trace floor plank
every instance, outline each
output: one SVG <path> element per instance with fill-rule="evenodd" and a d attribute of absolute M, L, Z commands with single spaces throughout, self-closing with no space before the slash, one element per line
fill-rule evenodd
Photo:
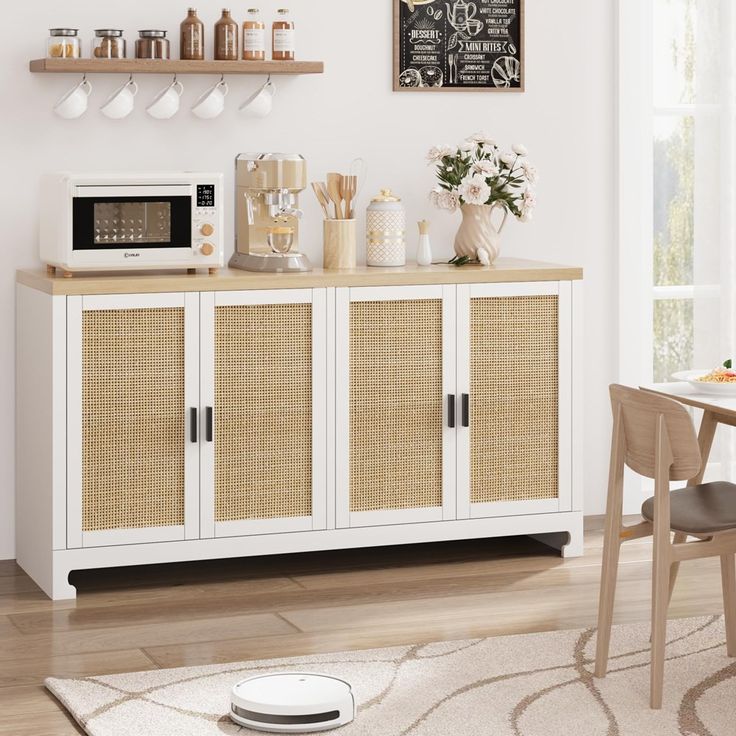
<path fill-rule="evenodd" d="M 0 560 L 0 577 L 9 576 L 19 576 L 24 574 L 22 570 L 15 560 Z"/>
<path fill-rule="evenodd" d="M 40 713 L 37 717 L 31 718 L 24 714 L 3 718 L 0 724 L 0 734 L 11 736 L 73 736 L 85 733 L 61 707 L 57 706 L 56 711 Z"/>
<path fill-rule="evenodd" d="M 165 622 L 150 624 L 86 629 L 82 628 L 33 636 L 0 636 L 0 662 L 22 656 L 42 656 L 45 652 L 58 657 L 66 654 L 95 652 L 151 646 L 160 644 L 205 641 L 216 639 L 237 638 L 247 631 L 250 637 L 292 632 L 295 627 L 273 613 L 220 617 L 213 611 L 210 617 L 191 621 Z"/>
<path fill-rule="evenodd" d="M 74 653 L 60 656 L 48 654 L 37 656 L 22 655 L 15 658 L 2 661 L 0 665 L 0 690 L 7 687 L 39 685 L 48 677 L 75 677 L 96 674 L 108 674 L 156 669 L 158 667 L 148 655 L 139 649 L 108 651 L 83 654 Z"/>

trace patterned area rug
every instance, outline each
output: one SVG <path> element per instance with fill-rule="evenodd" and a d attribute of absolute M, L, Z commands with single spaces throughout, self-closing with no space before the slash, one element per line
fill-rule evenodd
<path fill-rule="evenodd" d="M 649 649 L 647 625 L 614 627 L 609 677 L 601 681 L 592 678 L 595 630 L 566 631 L 269 660 L 75 679 L 47 679 L 46 685 L 91 736 L 225 736 L 255 733 L 233 724 L 228 717 L 230 687 L 239 680 L 252 674 L 293 669 L 331 674 L 352 682 L 358 708 L 357 720 L 337 732 L 344 736 L 711 736 L 735 734 L 736 662 L 726 656 L 723 619 L 715 617 L 670 621 L 663 711 L 651 711 L 648 706 Z"/>

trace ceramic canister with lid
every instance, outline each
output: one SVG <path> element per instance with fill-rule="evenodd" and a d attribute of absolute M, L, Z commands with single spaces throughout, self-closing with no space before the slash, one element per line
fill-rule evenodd
<path fill-rule="evenodd" d="M 406 219 L 405 209 L 399 197 L 395 196 L 389 189 L 383 189 L 377 197 L 373 198 L 367 209 L 366 236 L 367 242 L 367 265 L 381 267 L 404 266 L 406 262 L 406 246 L 405 241 Z"/>

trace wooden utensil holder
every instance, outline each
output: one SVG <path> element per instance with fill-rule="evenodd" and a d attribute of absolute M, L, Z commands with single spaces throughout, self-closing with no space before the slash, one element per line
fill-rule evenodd
<path fill-rule="evenodd" d="M 357 262 L 357 244 L 356 219 L 345 220 L 329 219 L 324 221 L 323 266 L 325 270 L 343 270 L 356 268 Z"/>

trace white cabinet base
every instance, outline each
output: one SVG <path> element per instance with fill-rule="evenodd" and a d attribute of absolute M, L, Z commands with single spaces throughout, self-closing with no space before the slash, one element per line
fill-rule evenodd
<path fill-rule="evenodd" d="M 568 557 L 583 555 L 583 529 L 581 465 L 580 283 L 553 283 L 486 286 L 406 284 L 396 288 L 348 287 L 281 290 L 208 293 L 174 291 L 170 293 L 84 296 L 48 293 L 20 284 L 17 290 L 17 562 L 52 600 L 74 599 L 77 594 L 68 577 L 75 570 L 472 539 L 530 535 Z M 80 473 L 82 318 L 85 310 L 183 308 L 184 391 L 180 409 L 187 414 L 179 430 L 185 435 L 184 519 L 155 518 L 133 530 L 136 520 L 126 516 L 116 524 L 93 526 L 83 533 Z M 311 515 L 241 518 L 215 523 L 212 433 L 202 419 L 213 406 L 213 312 L 217 305 L 298 304 L 312 304 L 313 435 Z M 416 508 L 387 504 L 352 512 L 349 502 L 349 430 L 344 402 L 349 385 L 347 317 L 350 304 L 363 301 L 440 301 L 442 372 L 437 381 L 443 400 L 442 489 L 436 505 L 414 504 Z M 448 431 L 450 406 L 456 407 L 455 396 L 469 396 L 467 356 L 469 321 L 467 305 L 472 296 L 560 294 L 560 382 L 559 488 L 555 499 L 472 499 L 469 492 L 468 431 L 472 420 Z M 438 321 L 435 307 L 425 312 Z M 454 270 L 455 277 L 473 272 Z"/>
<path fill-rule="evenodd" d="M 286 533 L 204 540 L 193 540 L 89 549 L 56 550 L 48 560 L 49 569 L 44 571 L 36 569 L 33 577 L 49 597 L 55 600 L 74 599 L 77 591 L 68 581 L 69 573 L 76 570 L 265 555 L 470 539 L 479 539 L 520 535 L 543 536 L 538 540 L 554 547 L 559 539 L 562 557 L 581 556 L 583 548 L 583 512 L 569 512 L 515 517 L 502 517 L 417 524 Z M 17 561 L 23 568 L 23 559 Z"/>

